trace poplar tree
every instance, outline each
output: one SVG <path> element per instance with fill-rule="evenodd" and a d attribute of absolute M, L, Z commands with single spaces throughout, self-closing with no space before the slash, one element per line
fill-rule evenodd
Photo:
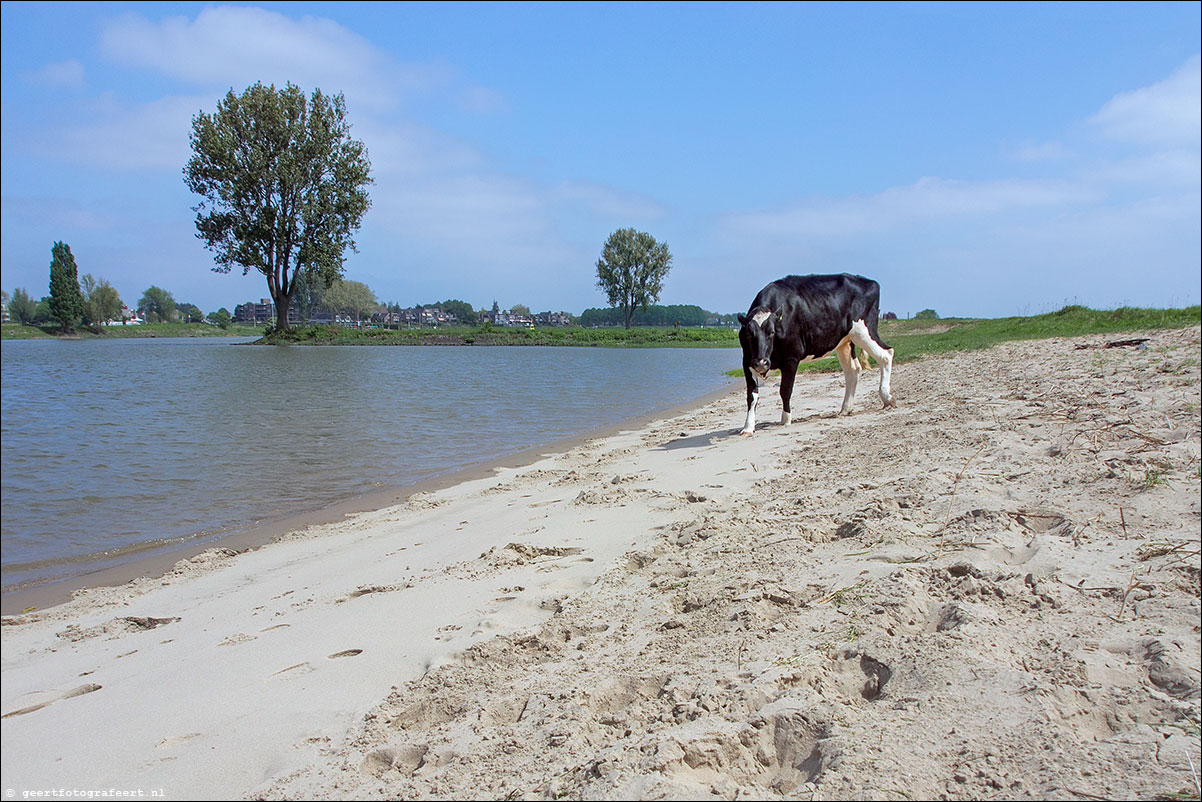
<path fill-rule="evenodd" d="M 64 333 L 70 333 L 75 322 L 83 315 L 85 306 L 79 283 L 76 263 L 68 245 L 62 242 L 55 242 L 52 248 L 52 261 L 50 266 L 49 297 L 49 306 L 51 317 L 58 321 Z"/>

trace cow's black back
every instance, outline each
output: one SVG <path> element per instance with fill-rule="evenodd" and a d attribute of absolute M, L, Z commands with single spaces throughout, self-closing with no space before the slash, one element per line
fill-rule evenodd
<path fill-rule="evenodd" d="M 878 335 L 880 287 L 875 280 L 845 273 L 836 275 L 790 275 L 767 284 L 756 296 L 749 309 L 748 316 L 765 309 L 772 311 L 775 328 L 775 342 L 771 361 L 773 369 L 804 359 L 821 357 L 833 351 L 848 333 L 856 320 L 863 320 L 872 338 L 888 349 Z"/>

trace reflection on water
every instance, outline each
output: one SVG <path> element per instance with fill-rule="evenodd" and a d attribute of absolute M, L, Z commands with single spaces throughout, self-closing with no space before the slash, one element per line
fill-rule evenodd
<path fill-rule="evenodd" d="M 95 568 L 146 545 L 241 529 L 257 521 L 305 512 L 381 487 L 396 487 L 694 399 L 731 381 L 722 372 L 739 365 L 738 352 L 724 349 L 592 349 L 532 347 L 373 347 L 261 348 L 208 339 L 135 339 L 110 341 L 7 341 L 2 344 L 2 517 L 4 586 Z"/>

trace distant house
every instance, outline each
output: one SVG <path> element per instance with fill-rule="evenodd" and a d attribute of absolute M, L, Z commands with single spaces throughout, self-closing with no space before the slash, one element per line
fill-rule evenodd
<path fill-rule="evenodd" d="M 137 310 L 131 310 L 127 305 L 123 304 L 120 314 L 120 319 L 105 321 L 104 325 L 108 326 L 117 325 L 139 325 L 145 322 L 144 318 L 139 316 Z"/>
<path fill-rule="evenodd" d="M 481 312 L 480 321 L 490 323 L 495 326 L 532 328 L 536 325 L 545 326 L 565 326 L 573 324 L 571 314 L 564 312 L 544 312 L 533 315 L 516 313 L 511 310 L 498 310 L 497 312 L 487 311 Z"/>
<path fill-rule="evenodd" d="M 234 311 L 233 320 L 237 322 L 249 323 L 256 325 L 267 323 L 275 318 L 275 306 L 271 300 L 265 298 L 255 302 L 247 302 L 236 306 Z M 289 308 L 288 320 L 290 324 L 295 323 L 300 323 L 300 313 L 297 305 L 293 304 Z"/>
<path fill-rule="evenodd" d="M 403 327 L 407 328 L 424 327 L 436 327 L 448 325 L 455 325 L 459 322 L 457 316 L 439 307 L 419 307 L 401 309 L 394 312 L 389 311 L 379 312 L 372 316 L 372 322 L 390 327 Z"/>
<path fill-rule="evenodd" d="M 573 322 L 572 316 L 566 312 L 552 312 L 548 311 L 534 315 L 534 321 L 535 325 L 542 326 L 570 326 Z"/>

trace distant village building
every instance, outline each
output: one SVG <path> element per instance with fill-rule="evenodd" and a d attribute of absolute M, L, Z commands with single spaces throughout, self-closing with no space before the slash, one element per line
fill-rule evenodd
<path fill-rule="evenodd" d="M 417 328 L 455 325 L 459 323 L 457 316 L 438 307 L 414 307 L 412 308 L 378 312 L 372 315 L 372 323 L 392 328 Z"/>
<path fill-rule="evenodd" d="M 123 302 L 120 314 L 119 319 L 105 321 L 104 325 L 108 326 L 115 325 L 140 325 L 145 322 L 144 318 L 140 316 L 136 310 L 132 310 Z"/>
<path fill-rule="evenodd" d="M 547 311 L 535 315 L 534 318 L 535 325 L 544 326 L 570 326 L 573 322 L 572 316 L 566 312 L 553 312 Z"/>
<path fill-rule="evenodd" d="M 499 310 L 495 311 L 483 311 L 480 316 L 480 322 L 505 327 L 523 327 L 530 328 L 536 325 L 543 326 L 567 326 L 572 325 L 572 316 L 566 312 L 544 312 L 531 315 L 516 313 L 511 310 Z"/>
<path fill-rule="evenodd" d="M 260 299 L 258 303 L 252 302 L 236 305 L 234 312 L 233 319 L 238 322 L 249 323 L 256 325 L 267 323 L 275 318 L 275 307 L 270 299 Z M 296 304 L 289 306 L 288 320 L 290 324 L 301 322 L 300 314 Z"/>

